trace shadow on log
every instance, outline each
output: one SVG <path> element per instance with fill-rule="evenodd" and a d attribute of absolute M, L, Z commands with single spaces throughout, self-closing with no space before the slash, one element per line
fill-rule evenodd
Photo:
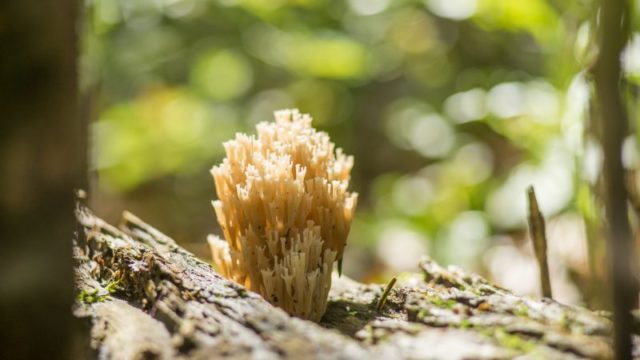
<path fill-rule="evenodd" d="M 598 314 L 582 308 L 565 306 L 549 299 L 536 300 L 515 295 L 477 276 L 452 267 L 444 268 L 427 258 L 420 263 L 422 273 L 399 279 L 380 311 L 375 309 L 384 290 L 384 285 L 364 285 L 344 277 L 334 277 L 328 309 L 320 324 L 293 318 L 256 295 L 221 277 L 208 264 L 197 259 L 169 238 L 131 214 L 125 213 L 119 229 L 104 222 L 82 207 L 76 214 L 85 231 L 86 241 L 78 241 L 74 248 L 78 297 L 74 314 L 90 323 L 92 356 L 108 359 L 296 358 L 394 359 L 411 358 L 466 358 L 483 359 L 510 358 L 525 354 L 541 358 L 610 358 L 612 354 L 610 335 L 611 323 L 606 314 Z"/>

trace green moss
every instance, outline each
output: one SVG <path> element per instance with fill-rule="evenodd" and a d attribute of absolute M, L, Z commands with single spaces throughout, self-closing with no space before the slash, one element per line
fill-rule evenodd
<path fill-rule="evenodd" d="M 91 290 L 89 291 L 85 290 L 81 291 L 78 295 L 78 301 L 79 301 L 86 304 L 91 304 L 104 301 L 105 300 L 110 296 L 108 295 L 103 295 L 99 294 L 97 288 L 96 290 Z"/>
<path fill-rule="evenodd" d="M 418 319 L 422 319 L 426 317 L 431 316 L 431 312 L 427 309 L 420 309 L 418 313 Z"/>
<path fill-rule="evenodd" d="M 563 329 L 568 330 L 571 328 L 571 321 L 572 323 L 570 316 L 565 312 L 563 312 L 559 320 L 559 324 Z"/>
<path fill-rule="evenodd" d="M 493 333 L 492 337 L 497 341 L 500 346 L 522 352 L 526 353 L 529 352 L 535 348 L 535 344 L 532 342 L 524 338 L 517 335 L 511 334 L 507 332 L 501 328 L 497 328 Z"/>
<path fill-rule="evenodd" d="M 77 297 L 80 302 L 87 304 L 91 304 L 104 301 L 110 297 L 110 295 L 121 289 L 120 285 L 122 280 L 114 280 L 107 283 L 104 287 L 105 288 L 89 290 L 84 290 L 79 293 Z"/>
<path fill-rule="evenodd" d="M 114 293 L 118 290 L 120 290 L 120 288 L 119 286 L 121 282 L 121 280 L 114 280 L 106 284 L 105 288 L 109 294 L 113 294 Z"/>
<path fill-rule="evenodd" d="M 514 311 L 514 314 L 518 316 L 525 317 L 529 317 L 529 311 L 528 307 L 524 304 L 520 304 Z"/>
<path fill-rule="evenodd" d="M 457 303 L 455 300 L 448 299 L 444 299 L 434 296 L 430 297 L 429 297 L 428 301 L 434 305 L 441 308 L 450 309 L 454 307 Z"/>
<path fill-rule="evenodd" d="M 472 327 L 473 327 L 473 325 L 470 321 L 469 319 L 462 319 L 459 326 L 462 329 L 468 329 Z"/>

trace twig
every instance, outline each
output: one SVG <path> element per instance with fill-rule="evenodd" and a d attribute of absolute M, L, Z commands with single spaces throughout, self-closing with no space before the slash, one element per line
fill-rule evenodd
<path fill-rule="evenodd" d="M 529 205 L 529 227 L 530 235 L 533 245 L 535 255 L 539 266 L 540 274 L 540 279 L 542 294 L 545 297 L 552 298 L 552 294 L 547 255 L 547 242 L 545 226 L 545 221 L 540 211 L 533 186 L 530 186 L 527 190 L 528 201 Z"/>
<path fill-rule="evenodd" d="M 391 290 L 395 284 L 397 280 L 395 276 L 387 285 L 381 297 L 378 302 L 376 307 L 376 311 L 381 311 L 385 304 L 388 296 Z"/>
<path fill-rule="evenodd" d="M 601 0 L 600 5 L 599 39 L 598 44 L 599 52 L 597 61 L 593 70 L 595 79 L 602 134 L 602 143 L 604 151 L 604 204 L 608 228 L 607 253 L 609 276 L 613 286 L 615 359 L 632 359 L 632 341 L 631 336 L 633 325 L 630 312 L 637 296 L 637 283 L 633 276 L 634 249 L 627 210 L 628 197 L 625 185 L 624 169 L 621 159 L 622 141 L 628 133 L 628 122 L 621 91 L 621 81 L 622 77 L 620 56 L 628 41 L 630 25 L 630 6 L 628 0 Z"/>

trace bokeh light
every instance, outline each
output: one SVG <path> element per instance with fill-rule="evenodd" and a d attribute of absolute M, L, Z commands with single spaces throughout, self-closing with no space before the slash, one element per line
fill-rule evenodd
<path fill-rule="evenodd" d="M 207 260 L 206 234 L 219 231 L 209 201 L 216 196 L 208 170 L 222 158 L 222 143 L 239 131 L 252 133 L 255 123 L 270 120 L 275 109 L 295 107 L 312 114 L 316 125 L 355 158 L 352 185 L 361 198 L 345 257 L 345 273 L 360 280 L 383 282 L 402 271 L 414 271 L 418 257 L 426 253 L 442 263 L 464 266 L 522 294 L 535 294 L 538 288 L 536 263 L 527 238 L 526 187 L 534 185 L 543 214 L 549 219 L 550 245 L 558 297 L 568 302 L 588 301 L 589 295 L 579 284 L 591 279 L 585 264 L 587 239 L 594 233 L 594 220 L 599 210 L 593 199 L 602 172 L 602 150 L 589 123 L 592 91 L 587 67 L 593 59 L 593 34 L 588 1 L 503 0 L 350 0 L 343 2 L 313 0 L 89 0 L 81 66 L 83 91 L 89 94 L 87 108 L 98 119 L 91 127 L 92 165 L 97 199 L 93 206 L 102 217 L 114 219 L 126 208 L 152 223 Z M 622 59 L 629 84 L 637 85 L 640 77 L 640 30 L 636 28 Z M 625 165 L 638 167 L 637 135 L 625 141 Z"/>

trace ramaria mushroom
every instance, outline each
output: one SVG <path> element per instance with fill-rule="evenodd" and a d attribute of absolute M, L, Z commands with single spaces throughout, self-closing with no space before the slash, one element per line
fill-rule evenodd
<path fill-rule="evenodd" d="M 347 191 L 353 160 L 333 144 L 326 133 L 316 131 L 311 125 L 312 118 L 295 110 L 277 110 L 275 123 L 262 122 L 257 125 L 257 137 L 238 133 L 235 139 L 224 143 L 226 157 L 219 166 L 214 166 L 211 171 L 219 200 L 212 203 L 226 241 L 214 236 L 208 237 L 214 261 L 222 275 L 261 295 L 271 303 L 298 317 L 318 321 L 326 311 L 328 294 L 331 284 L 331 274 L 335 260 L 341 263 L 348 233 L 357 202 L 357 194 Z"/>

